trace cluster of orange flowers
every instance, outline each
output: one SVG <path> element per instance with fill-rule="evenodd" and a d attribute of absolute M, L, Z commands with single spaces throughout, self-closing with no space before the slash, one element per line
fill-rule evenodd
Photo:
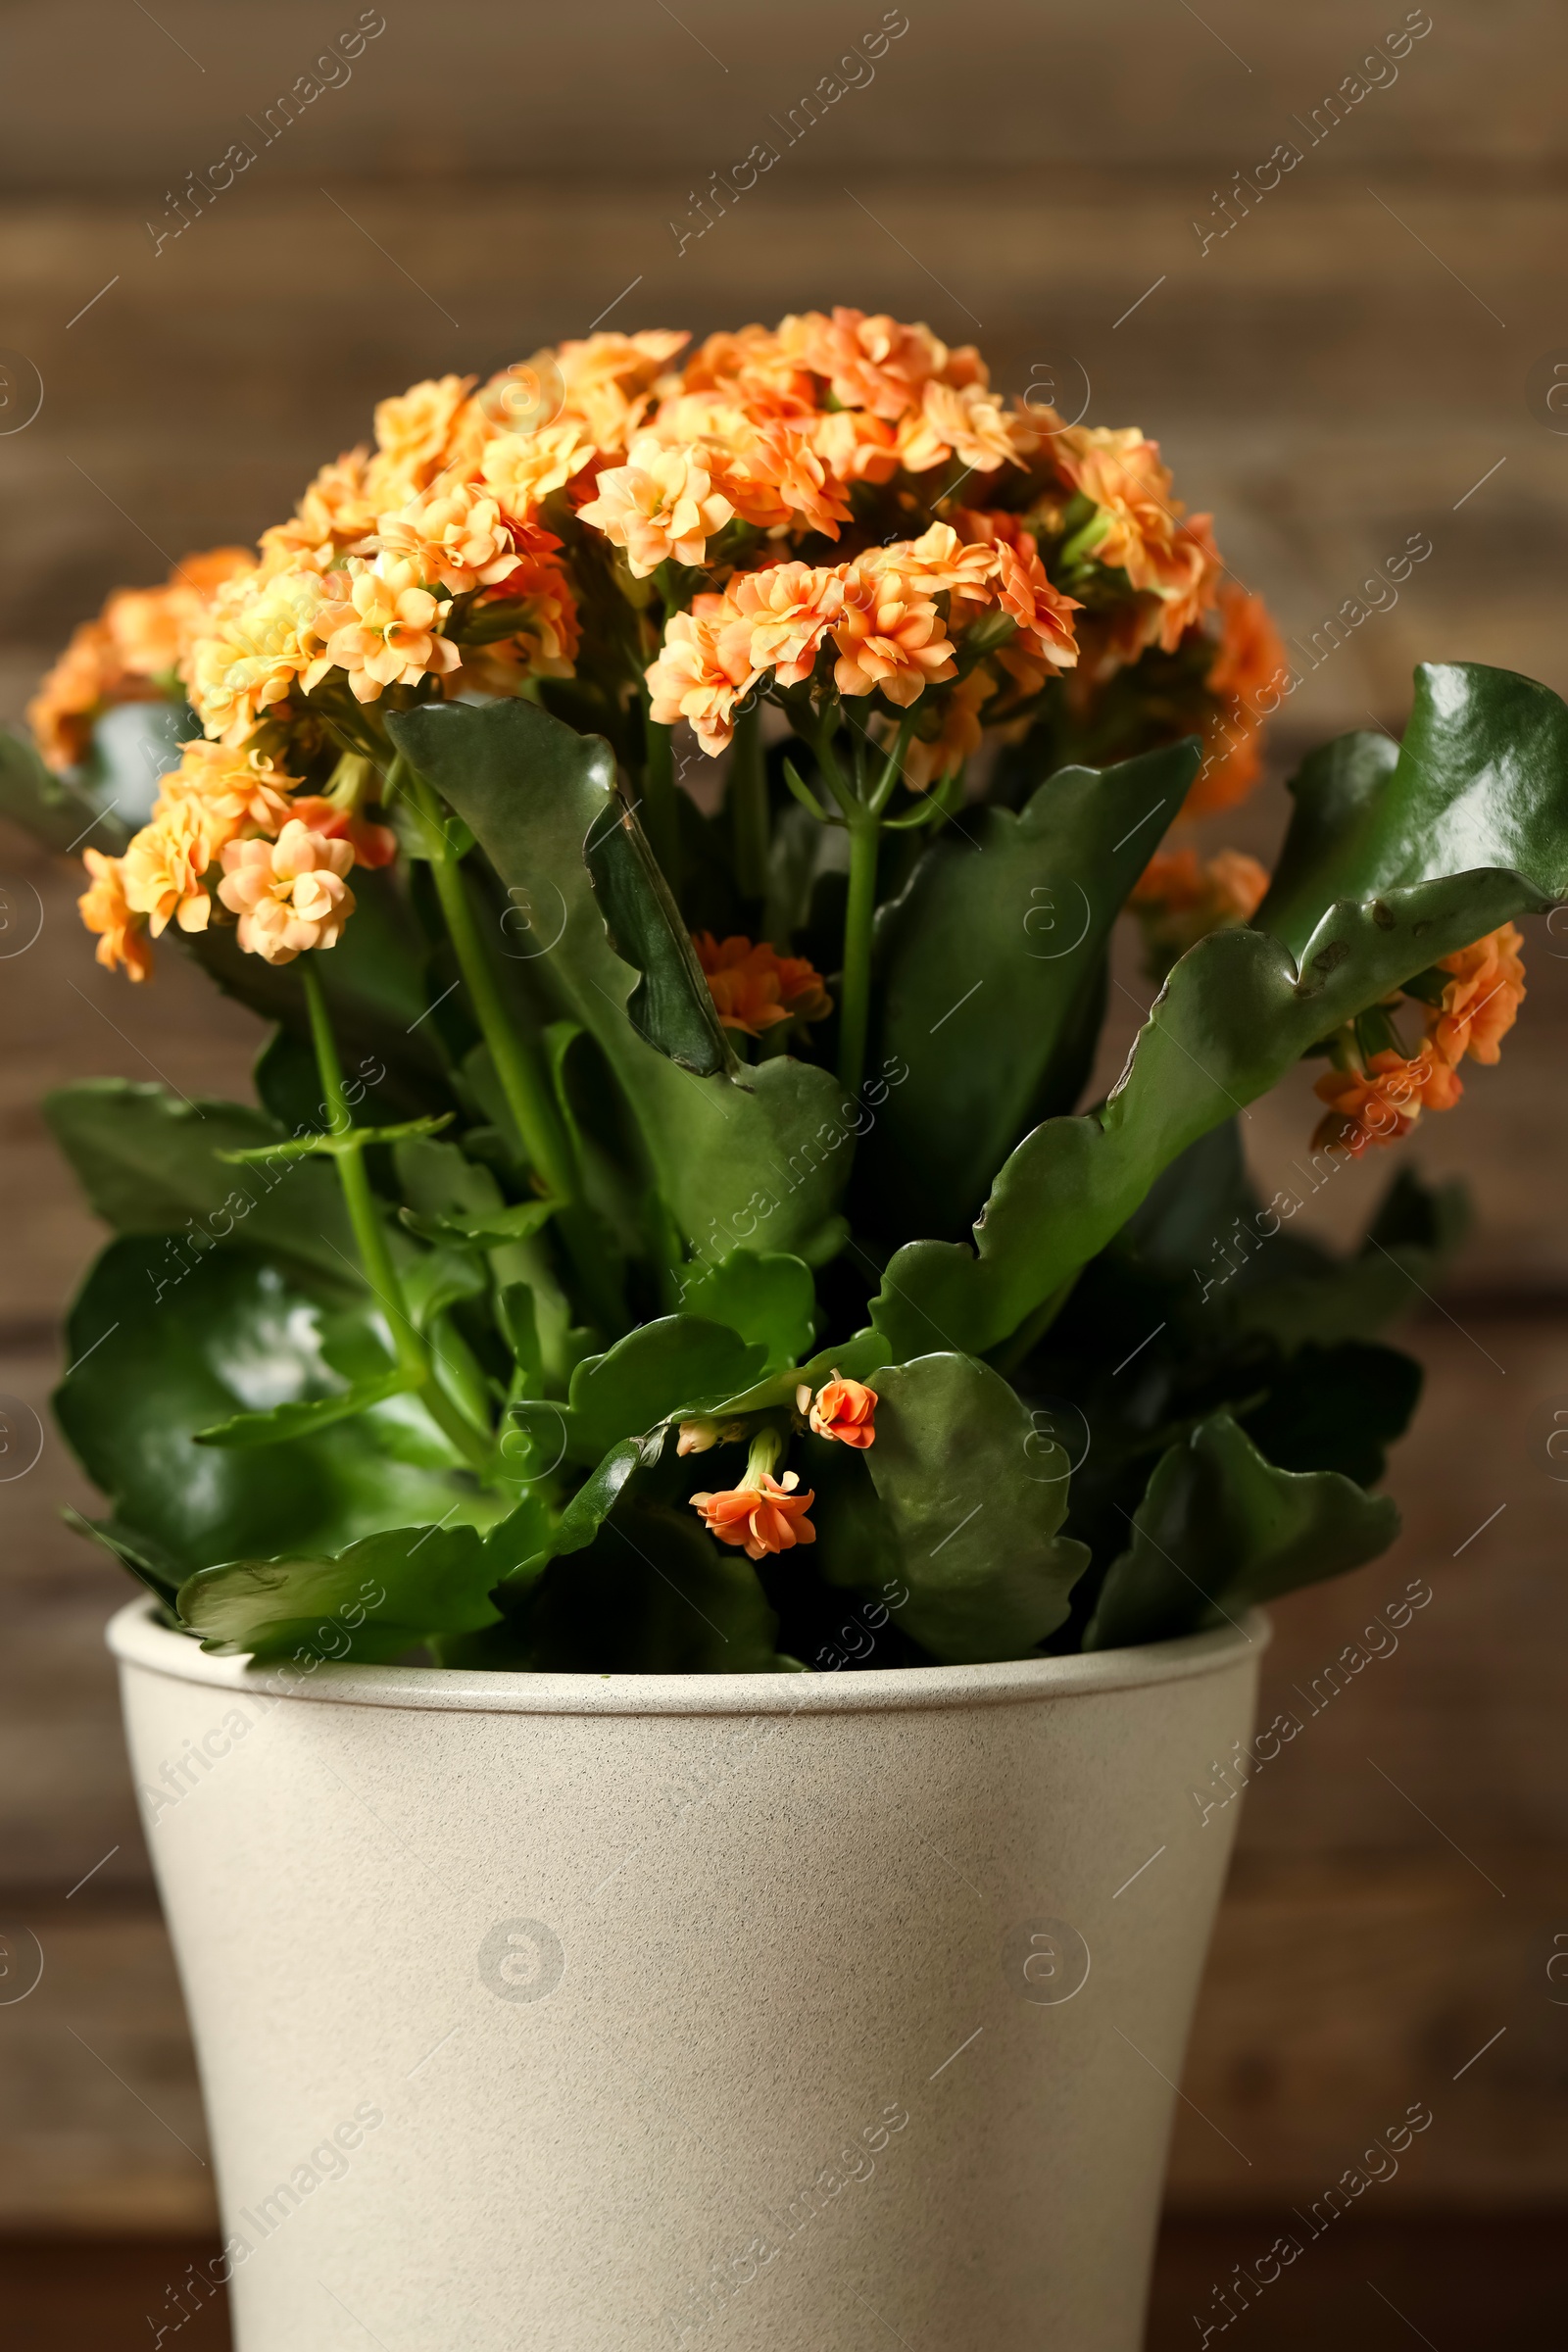
<path fill-rule="evenodd" d="M 1066 425 L 1051 411 L 1003 401 L 973 347 L 949 348 L 926 327 L 840 308 L 710 336 L 681 361 L 684 334 L 599 332 L 492 376 L 429 380 L 376 407 L 373 441 L 321 467 L 289 519 L 264 532 L 254 557 L 230 548 L 184 560 L 164 589 L 122 592 L 74 638 L 29 713 L 44 757 L 61 770 L 80 762 L 97 713 L 110 703 L 184 691 L 212 745 L 298 777 L 235 820 L 204 806 L 196 767 L 168 783 L 150 829 L 123 860 L 94 858 L 84 911 L 106 960 L 143 974 L 147 941 L 172 916 L 188 928 L 235 912 L 224 860 L 236 841 L 278 838 L 291 820 L 321 829 L 300 802 L 329 801 L 362 863 L 362 806 L 390 756 L 376 707 L 575 674 L 587 635 L 588 674 L 615 700 L 646 691 L 656 721 L 691 720 L 706 751 L 721 750 L 748 696 L 817 685 L 864 701 L 892 742 L 906 719 L 906 783 L 922 790 L 956 774 L 990 728 L 1025 723 L 1044 687 L 1064 679 L 1080 702 L 1145 656 L 1197 648 L 1214 752 L 1200 804 L 1244 790 L 1257 725 L 1250 701 L 1275 644 L 1258 601 L 1226 589 L 1206 515 L 1186 516 L 1155 445 L 1137 430 Z M 275 869 L 268 893 L 290 887 L 288 920 L 247 926 L 256 953 L 290 954 L 336 936 L 323 901 Z M 232 860 L 252 889 L 258 859 Z"/>
<path fill-rule="evenodd" d="M 1463 1093 L 1457 1065 L 1467 1057 L 1490 1066 L 1499 1061 L 1501 1039 L 1513 1026 L 1526 992 L 1521 934 L 1511 922 L 1463 950 L 1441 959 L 1435 968 L 1446 976 L 1438 1003 L 1414 999 L 1425 1017 L 1426 1033 L 1421 1051 L 1409 1057 L 1387 1046 L 1365 1056 L 1364 1066 L 1334 1067 L 1316 1082 L 1315 1092 L 1329 1107 L 1313 1138 L 1313 1149 L 1330 1148 L 1357 1154 L 1370 1146 L 1390 1146 L 1410 1132 L 1424 1110 L 1451 1109 Z"/>
<path fill-rule="evenodd" d="M 1268 888 L 1268 872 L 1254 858 L 1229 849 L 1202 862 L 1191 846 L 1154 854 L 1127 901 L 1139 919 L 1152 958 L 1161 969 L 1214 930 L 1250 923 Z"/>

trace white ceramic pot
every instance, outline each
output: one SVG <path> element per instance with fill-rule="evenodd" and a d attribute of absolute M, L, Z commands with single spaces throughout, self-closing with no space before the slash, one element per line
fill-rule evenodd
<path fill-rule="evenodd" d="M 1237 1811 L 1192 1802 L 1250 1725 L 1264 1622 L 1156 1646 L 1020 1664 L 775 1677 L 549 1677 L 324 1664 L 301 1681 L 205 1654 L 135 1602 L 113 1621 L 132 1759 L 195 2034 L 220 2184 L 239 2352 L 1133 2352 L 1140 2340 L 1173 2097 Z"/>

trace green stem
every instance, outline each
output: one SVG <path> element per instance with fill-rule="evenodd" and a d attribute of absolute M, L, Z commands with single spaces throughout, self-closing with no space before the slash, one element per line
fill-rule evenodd
<path fill-rule="evenodd" d="M 875 912 L 880 823 L 875 811 L 857 802 L 848 819 L 850 838 L 850 865 L 840 1008 L 839 1077 L 847 1095 L 857 1097 L 862 1081 L 869 1017 L 872 931 Z"/>
<path fill-rule="evenodd" d="M 617 1332 L 624 1320 L 623 1308 L 608 1270 L 603 1247 L 583 1207 L 577 1161 L 540 1055 L 508 1016 L 458 858 L 452 854 L 444 809 L 429 784 L 400 760 L 403 776 L 426 827 L 432 875 L 468 1001 L 492 1059 L 503 1096 L 527 1158 L 551 1195 L 564 1203 L 556 1222 L 590 1307 L 608 1335 Z"/>
<path fill-rule="evenodd" d="M 489 1442 L 448 1398 L 434 1376 L 425 1344 L 409 1315 L 365 1166 L 361 1148 L 333 1153 L 345 1201 L 368 1285 L 386 1315 L 399 1364 L 415 1384 L 419 1398 L 443 1432 L 473 1467 L 483 1469 L 491 1458 Z M 333 1133 L 352 1142 L 353 1125 L 330 1021 L 318 977 L 307 955 L 299 964 L 319 1078 Z"/>
<path fill-rule="evenodd" d="M 765 899 L 768 881 L 769 814 L 765 768 L 762 756 L 760 709 L 755 707 L 736 717 L 729 788 L 737 883 L 743 897 L 752 900 Z"/>
<path fill-rule="evenodd" d="M 642 814 L 646 833 L 673 896 L 680 902 L 683 876 L 679 824 L 678 794 L 673 765 L 673 730 L 655 721 L 650 714 L 645 716 L 645 757 Z"/>

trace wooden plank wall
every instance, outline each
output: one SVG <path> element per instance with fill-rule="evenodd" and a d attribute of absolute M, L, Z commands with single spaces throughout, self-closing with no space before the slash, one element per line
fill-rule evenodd
<path fill-rule="evenodd" d="M 167 4 L 158 18 L 84 2 L 6 12 L 13 122 L 0 154 L 0 340 L 42 373 L 42 413 L 0 442 L 0 711 L 15 717 L 37 667 L 110 584 L 158 577 L 166 554 L 252 533 L 284 511 L 314 465 L 362 433 L 371 400 L 426 372 L 487 368 L 592 322 L 718 324 L 837 299 L 926 318 L 954 342 L 977 335 L 1005 384 L 1089 379 L 1091 418 L 1155 430 L 1235 565 L 1302 642 L 1414 530 L 1435 550 L 1389 610 L 1304 675 L 1282 746 L 1370 719 L 1398 725 L 1415 658 L 1483 658 L 1568 687 L 1563 628 L 1568 446 L 1540 405 L 1542 370 L 1568 340 L 1561 291 L 1565 22 L 1547 0 L 1440 7 L 1397 70 L 1311 141 L 1314 110 L 1405 12 L 1129 0 L 1089 14 L 1039 0 L 917 3 L 866 81 L 793 139 L 768 129 L 878 17 L 809 0 L 791 12 L 606 0 L 554 21 L 471 0 L 415 17 L 393 7 L 355 64 L 175 240 L 167 196 L 220 156 L 319 52 L 318 11 Z M 1393 1471 L 1407 1529 L 1387 1560 L 1279 1610 L 1264 1707 L 1293 1706 L 1304 1730 L 1251 1790 L 1185 2086 L 1172 2196 L 1186 2210 L 1310 2201 L 1409 2100 L 1431 2103 L 1437 2124 L 1383 2195 L 1389 2206 L 1539 2207 L 1568 2194 L 1568 2006 L 1546 1970 L 1567 1933 L 1563 1523 L 1568 1496 L 1544 1443 L 1568 1390 L 1568 1232 L 1562 1212 L 1568 939 L 1536 927 L 1526 1023 L 1454 1115 L 1423 1131 L 1421 1164 L 1471 1179 L 1481 1229 L 1460 1273 L 1411 1330 L 1431 1380 L 1423 1420 Z M 122 1588 L 54 1518 L 59 1499 L 89 1500 L 52 1433 L 36 1469 L 0 1489 L 0 1923 L 42 1939 L 45 1983 L 0 2015 L 0 2228 L 183 2231 L 212 2210 L 189 2048 L 127 1787 L 100 1627 Z M 95 1237 L 41 1131 L 38 1093 L 68 1073 L 160 1074 L 184 1091 L 244 1092 L 254 1029 L 165 955 L 155 987 L 135 993 L 97 973 L 74 921 L 71 877 L 6 835 L 0 878 L 41 894 L 37 943 L 0 963 L 0 1389 L 43 1409 L 58 1364 L 54 1323 Z M 1308 1714 L 1323 1670 L 1413 1577 L 1433 1592 L 1398 1643 Z M 1296 1154 L 1312 1112 L 1303 1081 L 1253 1113 L 1248 1144 L 1264 1178 Z M 693 194 L 769 136 L 781 152 L 756 189 L 701 235 Z M 1302 162 L 1223 238 L 1219 194 L 1289 138 Z M 1310 1212 L 1343 1233 L 1364 1216 L 1375 1176 L 1355 1169 Z M 1266 852 L 1283 818 L 1274 784 L 1235 828 Z M 1175 1791 L 1168 1868 L 1197 1816 Z"/>

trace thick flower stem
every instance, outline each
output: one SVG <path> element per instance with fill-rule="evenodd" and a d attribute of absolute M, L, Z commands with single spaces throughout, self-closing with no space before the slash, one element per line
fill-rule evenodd
<path fill-rule="evenodd" d="M 444 809 L 429 785 L 404 762 L 404 777 L 426 827 L 432 874 L 444 918 L 471 1008 L 493 1062 L 500 1087 L 527 1158 L 552 1195 L 564 1204 L 556 1221 L 591 1310 L 608 1334 L 617 1334 L 625 1318 L 607 1267 L 602 1244 L 597 1242 L 582 1208 L 580 1181 L 574 1153 L 539 1055 L 508 1016 L 457 857 L 452 854 Z"/>
<path fill-rule="evenodd" d="M 863 1078 L 870 1002 L 872 929 L 875 915 L 880 823 L 875 811 L 858 804 L 849 817 L 850 865 L 840 1009 L 839 1077 L 848 1096 L 857 1097 Z"/>
<path fill-rule="evenodd" d="M 330 1019 L 318 976 L 308 953 L 299 963 L 318 1068 L 333 1135 L 348 1147 L 332 1153 L 368 1285 L 386 1316 L 399 1364 L 415 1384 L 416 1394 L 442 1431 L 474 1468 L 487 1466 L 491 1449 L 485 1438 L 449 1399 L 433 1374 L 426 1346 L 409 1315 L 365 1167 L 362 1150 L 353 1146 L 354 1131 Z"/>
<path fill-rule="evenodd" d="M 768 881 L 769 814 L 766 776 L 762 754 L 760 709 L 756 707 L 737 715 L 728 791 L 732 815 L 734 855 L 738 886 L 743 896 L 754 901 L 765 898 Z"/>

